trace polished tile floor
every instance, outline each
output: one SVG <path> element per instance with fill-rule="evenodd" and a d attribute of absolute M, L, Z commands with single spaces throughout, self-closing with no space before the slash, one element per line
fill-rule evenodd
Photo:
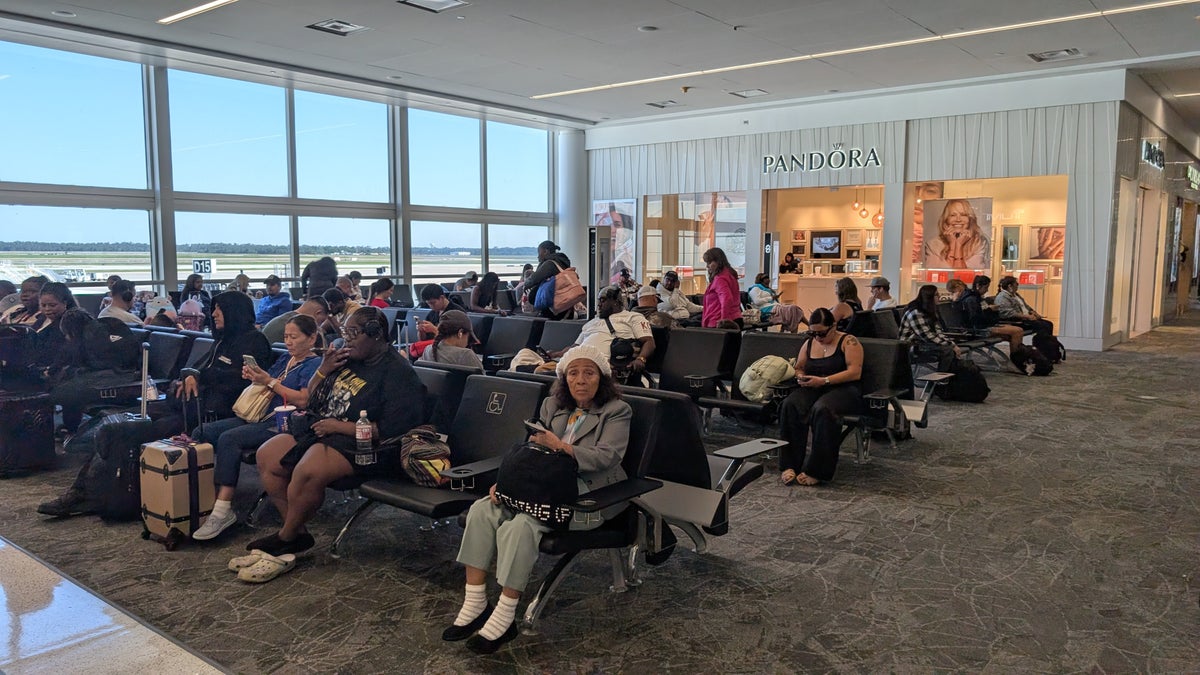
<path fill-rule="evenodd" d="M 1200 671 L 1200 628 L 1196 574 L 1200 571 L 1200 320 L 1199 308 L 1189 317 L 1106 353 L 1074 353 L 1046 379 L 989 373 L 992 394 L 984 405 L 933 402 L 930 425 L 894 450 L 878 443 L 873 461 L 858 465 L 847 442 L 835 482 L 822 488 L 782 487 L 769 474 L 737 496 L 730 509 L 731 533 L 713 540 L 707 555 L 679 550 L 665 564 L 645 570 L 645 584 L 630 593 L 610 595 L 607 565 L 601 555 L 584 557 L 549 606 L 539 635 L 524 635 L 496 655 L 480 659 L 438 638 L 461 601 L 463 576 L 454 561 L 459 529 L 423 531 L 424 520 L 380 508 L 349 539 L 343 559 L 334 561 L 323 550 L 354 505 L 328 502 L 312 526 L 320 547 L 289 574 L 259 587 L 238 582 L 224 565 L 261 531 L 242 526 L 215 542 L 189 544 L 172 553 L 139 538 L 139 524 L 106 524 L 90 517 L 51 522 L 35 514 L 36 505 L 69 485 L 74 467 L 0 483 L 0 533 L 103 596 L 224 667 L 238 673 L 529 672 L 727 673 L 831 672 L 1176 673 Z M 758 433 L 721 420 L 708 443 L 715 448 Z M 254 472 L 246 470 L 235 503 L 243 514 L 260 488 Z M 39 643 L 28 629 L 16 644 Z"/>
<path fill-rule="evenodd" d="M 224 672 L 53 569 L 0 536 L 0 593 L 4 599 L 5 612 L 0 616 L 0 673 L 137 673 L 141 672 L 214 674 Z"/>

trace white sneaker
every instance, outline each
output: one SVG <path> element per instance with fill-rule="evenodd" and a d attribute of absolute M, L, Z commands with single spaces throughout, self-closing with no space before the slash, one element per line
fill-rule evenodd
<path fill-rule="evenodd" d="M 237 522 L 237 517 L 232 509 L 222 518 L 217 518 L 211 514 L 205 521 L 192 535 L 193 540 L 210 540 L 216 537 L 231 526 Z"/>

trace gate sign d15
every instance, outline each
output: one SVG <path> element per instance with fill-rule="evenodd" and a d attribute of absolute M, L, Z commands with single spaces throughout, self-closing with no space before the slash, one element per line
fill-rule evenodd
<path fill-rule="evenodd" d="M 193 273 L 202 275 L 206 277 L 211 277 L 216 270 L 215 260 L 211 259 L 193 259 L 192 262 Z"/>

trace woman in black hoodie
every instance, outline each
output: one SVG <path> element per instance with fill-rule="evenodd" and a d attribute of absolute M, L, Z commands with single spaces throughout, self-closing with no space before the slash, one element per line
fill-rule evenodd
<path fill-rule="evenodd" d="M 50 395 L 53 402 L 62 406 L 63 425 L 68 433 L 74 433 L 82 418 L 83 410 L 90 404 L 103 402 L 99 392 L 103 387 L 137 380 L 140 357 L 139 345 L 128 326 L 113 318 L 93 319 L 85 310 L 74 308 L 64 312 L 59 323 L 66 342 L 63 354 L 68 363 L 52 374 Z"/>
<path fill-rule="evenodd" d="M 199 394 L 208 410 L 218 418 L 233 416 L 232 407 L 243 390 L 251 382 L 242 378 L 243 356 L 251 355 L 262 369 L 270 367 L 273 355 L 267 338 L 256 329 L 253 302 L 243 293 L 232 291 L 219 293 L 212 301 L 213 336 L 216 343 L 199 371 L 199 378 L 189 376 L 175 383 L 175 397 L 189 399 Z"/>

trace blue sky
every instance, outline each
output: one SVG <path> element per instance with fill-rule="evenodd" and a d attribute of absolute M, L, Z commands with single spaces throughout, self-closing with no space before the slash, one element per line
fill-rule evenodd
<path fill-rule="evenodd" d="M 0 128 L 22 131 L 5 135 L 5 150 L 0 156 L 0 180 L 141 189 L 148 187 L 140 65 L 0 41 Z M 283 88 L 172 70 L 168 75 L 175 188 L 180 191 L 285 196 L 287 191 L 285 126 L 286 92 Z M 415 203 L 479 209 L 482 170 L 489 174 L 488 199 L 492 208 L 544 212 L 548 207 L 548 135 L 546 131 L 488 121 L 488 166 L 480 167 L 481 120 L 416 110 L 410 110 L 410 190 Z M 297 90 L 295 97 L 298 196 L 304 198 L 388 202 L 389 132 L 386 105 Z M 55 241 L 149 241 L 146 212 L 0 206 L 0 239 Z M 179 243 L 222 242 L 288 243 L 287 217 L 273 216 L 180 213 L 176 234 Z M 300 243 L 386 246 L 389 240 L 386 221 L 302 218 Z M 413 235 L 415 245 L 480 246 L 479 228 L 444 223 L 431 238 L 424 227 Z M 533 234 L 499 226 L 491 231 L 492 246 L 528 246 Z M 535 243 L 545 237 L 545 229 L 536 229 Z"/>

